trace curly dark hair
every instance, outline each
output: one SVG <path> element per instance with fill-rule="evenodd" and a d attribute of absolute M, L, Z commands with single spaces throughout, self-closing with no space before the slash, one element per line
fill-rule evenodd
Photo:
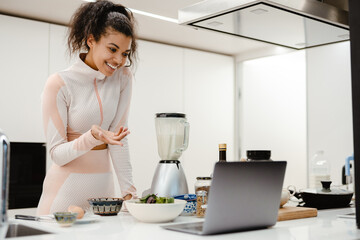
<path fill-rule="evenodd" d="M 71 55 L 82 50 L 89 50 L 89 46 L 87 45 L 86 41 L 91 33 L 94 37 L 95 41 L 99 41 L 102 36 L 106 35 L 108 28 L 111 28 L 127 36 L 132 38 L 129 59 L 130 64 L 127 66 L 131 66 L 136 57 L 136 53 L 137 47 L 135 29 L 135 20 L 131 11 L 127 8 L 120 4 L 115 4 L 106 0 L 98 0 L 95 2 L 90 2 L 82 4 L 74 14 L 71 19 L 68 37 L 68 47 Z"/>

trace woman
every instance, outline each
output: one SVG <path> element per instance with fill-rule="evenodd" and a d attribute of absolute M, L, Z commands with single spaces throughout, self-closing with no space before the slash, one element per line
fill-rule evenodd
<path fill-rule="evenodd" d="M 87 199 L 94 197 L 114 197 L 114 183 L 110 158 L 121 189 L 122 196 L 126 200 L 136 196 L 136 191 L 132 179 L 132 170 L 129 157 L 128 143 L 126 137 L 129 133 L 127 125 L 132 85 L 132 74 L 129 67 L 135 58 L 136 46 L 133 15 L 129 10 L 121 5 L 112 3 L 108 1 L 98 1 L 84 4 L 79 8 L 72 18 L 69 34 L 68 45 L 71 53 L 75 53 L 85 49 L 87 53 L 80 53 L 76 63 L 69 68 L 50 76 L 45 86 L 42 98 L 43 120 L 49 154 L 53 163 L 45 178 L 43 185 L 43 192 L 39 202 L 37 215 L 49 214 L 58 211 L 66 211 L 70 205 L 76 205 L 85 209 L 89 206 Z"/>

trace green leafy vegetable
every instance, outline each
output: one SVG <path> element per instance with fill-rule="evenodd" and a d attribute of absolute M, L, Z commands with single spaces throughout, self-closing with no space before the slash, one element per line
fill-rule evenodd
<path fill-rule="evenodd" d="M 170 203 L 174 203 L 174 198 L 172 197 L 158 197 L 154 194 L 148 194 L 148 195 L 142 198 L 140 198 L 140 203 L 144 203 L 153 204 L 157 203 L 158 204 Z"/>

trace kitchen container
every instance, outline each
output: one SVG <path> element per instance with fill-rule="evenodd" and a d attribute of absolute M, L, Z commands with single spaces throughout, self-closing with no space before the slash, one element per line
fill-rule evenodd
<path fill-rule="evenodd" d="M 342 183 L 343 185 L 347 185 L 347 190 L 354 191 L 355 187 L 354 186 L 354 167 L 353 167 L 354 165 L 350 163 L 350 161 L 354 162 L 354 155 L 350 155 L 352 156 L 348 156 L 345 160 L 345 164 L 342 169 Z"/>
<path fill-rule="evenodd" d="M 151 223 L 157 223 L 168 222 L 173 220 L 181 214 L 186 204 L 186 201 L 177 199 L 174 200 L 174 203 L 152 204 L 144 203 L 140 203 L 139 199 L 133 199 L 125 201 L 125 205 L 131 215 L 138 220 L 142 222 Z"/>
<path fill-rule="evenodd" d="M 163 160 L 178 160 L 182 154 L 187 148 L 189 143 L 189 132 L 190 126 L 186 119 L 186 115 L 182 113 L 157 113 L 155 120 L 155 126 L 157 139 L 158 151 L 159 156 Z"/>
<path fill-rule="evenodd" d="M 351 201 L 353 195 L 353 191 L 350 191 L 338 188 L 330 188 L 331 181 L 322 181 L 321 183 L 323 187 L 320 189 L 309 189 L 301 190 L 299 195 L 305 203 L 304 207 L 313 207 L 319 209 L 339 208 L 348 207 Z"/>
<path fill-rule="evenodd" d="M 60 224 L 60 226 L 64 227 L 68 227 L 70 226 L 76 221 L 77 213 L 65 212 L 55 212 L 54 215 L 56 222 Z"/>
<path fill-rule="evenodd" d="M 194 194 L 186 194 L 182 195 L 174 196 L 175 199 L 185 200 L 186 202 L 185 208 L 184 208 L 182 213 L 181 214 L 181 215 L 188 216 L 192 216 L 196 214 L 196 195 Z"/>
<path fill-rule="evenodd" d="M 271 151 L 269 150 L 247 150 L 247 160 L 249 161 L 266 160 L 270 160 L 271 155 Z"/>
<path fill-rule="evenodd" d="M 207 192 L 208 193 L 210 189 L 211 183 L 212 178 L 210 177 L 198 177 L 196 178 L 197 180 L 194 185 L 195 189 L 195 193 L 202 190 Z"/>
<path fill-rule="evenodd" d="M 178 195 L 189 193 L 186 177 L 181 163 L 179 159 L 183 152 L 187 149 L 189 142 L 189 134 L 190 124 L 187 122 L 186 115 L 182 113 L 156 113 L 155 125 L 158 149 L 158 153 L 161 159 L 155 170 L 151 185 L 150 193 L 155 193 L 161 197 L 172 197 Z"/>
<path fill-rule="evenodd" d="M 196 217 L 204 217 L 206 212 L 208 199 L 208 192 L 203 190 L 201 190 L 196 192 L 197 199 L 196 204 L 197 204 L 196 209 Z"/>
<path fill-rule="evenodd" d="M 310 162 L 309 177 L 310 188 L 315 188 L 317 189 L 322 187 L 321 182 L 322 181 L 330 181 L 330 164 L 328 160 L 327 160 L 325 156 L 324 151 L 320 150 L 319 149 L 312 157 Z"/>
<path fill-rule="evenodd" d="M 122 206 L 123 200 L 122 198 L 90 198 L 92 199 L 88 199 L 88 201 L 92 207 L 93 213 L 99 215 L 104 216 L 108 216 L 117 215 L 120 210 Z"/>

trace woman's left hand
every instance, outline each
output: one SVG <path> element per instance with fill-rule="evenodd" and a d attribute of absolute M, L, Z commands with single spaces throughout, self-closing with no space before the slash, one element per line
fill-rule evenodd
<path fill-rule="evenodd" d="M 130 134 L 130 131 L 128 131 L 128 128 L 124 127 L 120 127 L 119 131 L 116 133 L 102 129 L 101 127 L 97 125 L 93 125 L 91 129 L 91 132 L 95 139 L 102 141 L 107 144 L 124 146 L 122 142 L 121 144 L 121 140 L 129 134 Z"/>
<path fill-rule="evenodd" d="M 127 195 L 123 197 L 125 201 L 126 200 L 130 200 L 132 198 L 132 194 L 127 194 Z"/>

